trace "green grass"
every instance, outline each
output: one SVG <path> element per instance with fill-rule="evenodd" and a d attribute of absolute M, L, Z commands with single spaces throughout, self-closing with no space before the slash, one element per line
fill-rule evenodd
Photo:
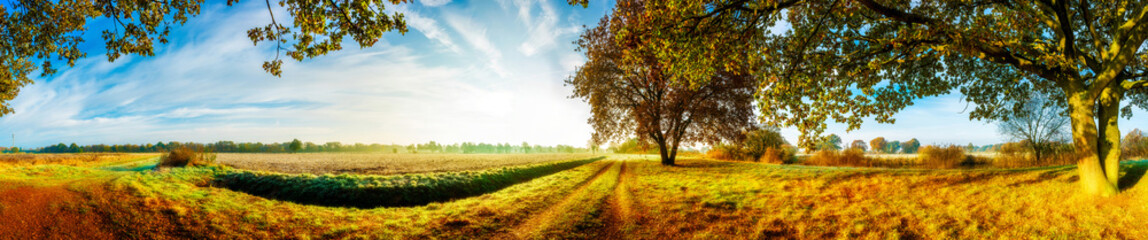
<path fill-rule="evenodd" d="M 213 167 L 172 169 L 166 172 L 145 172 L 127 175 L 111 182 L 104 197 L 94 198 L 92 204 L 106 210 L 111 219 L 129 230 L 131 235 L 147 238 L 170 236 L 197 238 L 277 239 L 282 238 L 366 238 L 370 239 L 423 238 L 469 239 L 478 236 L 492 236 L 504 233 L 537 212 L 558 202 L 577 188 L 574 184 L 589 178 L 607 162 L 594 162 L 518 184 L 488 194 L 446 202 L 410 207 L 384 207 L 368 209 L 316 206 L 270 199 L 221 188 L 209 187 L 215 176 L 228 173 L 234 169 Z"/>
<path fill-rule="evenodd" d="M 230 189 L 276 199 L 308 204 L 365 208 L 371 208 L 383 206 L 412 206 L 473 196 L 495 191 L 512 185 L 586 164 L 605 157 L 595 158 L 474 171 L 421 174 L 391 175 L 354 175 L 344 174 L 334 175 L 288 174 L 235 170 L 221 174 L 215 178 L 215 183 Z"/>

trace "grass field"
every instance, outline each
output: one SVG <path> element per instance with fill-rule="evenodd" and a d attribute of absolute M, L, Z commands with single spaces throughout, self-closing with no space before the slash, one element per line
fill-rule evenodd
<path fill-rule="evenodd" d="M 118 165 L 147 160 L 160 156 L 160 154 L 136 153 L 89 153 L 87 154 L 0 154 L 0 168 L 7 167 L 41 165 L 46 165 L 51 164 L 55 165 L 82 166 L 86 167 Z"/>
<path fill-rule="evenodd" d="M 368 153 L 311 153 L 289 154 L 263 154 L 219 153 L 216 162 L 226 165 L 243 169 L 289 173 L 306 173 L 317 174 L 340 173 L 373 174 L 392 174 L 442 172 L 485 169 L 490 168 L 590 158 L 594 154 L 390 154 Z"/>
<path fill-rule="evenodd" d="M 173 169 L 165 171 L 116 172 L 92 168 L 54 165 L 14 167 L 0 171 L 0 235 L 23 239 L 43 237 L 69 238 L 248 239 L 556 239 L 747 239 L 770 238 L 809 239 L 835 238 L 850 239 L 1004 239 L 1026 238 L 1079 239 L 1130 239 L 1148 234 L 1142 223 L 1148 216 L 1148 184 L 1140 183 L 1148 161 L 1124 162 L 1121 184 L 1127 188 L 1117 197 L 1099 198 L 1077 195 L 1076 170 L 1071 166 L 1022 169 L 926 170 L 797 166 L 682 159 L 677 167 L 661 167 L 653 156 L 614 155 L 609 158 L 531 180 L 479 196 L 409 207 L 383 207 L 366 209 L 318 206 L 268 199 L 211 185 L 220 174 L 237 170 L 224 167 Z"/>

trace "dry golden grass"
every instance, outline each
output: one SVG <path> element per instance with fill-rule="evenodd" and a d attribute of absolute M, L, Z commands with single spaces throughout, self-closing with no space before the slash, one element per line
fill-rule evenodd
<path fill-rule="evenodd" d="M 590 158 L 598 155 L 590 154 L 408 154 L 352 153 L 321 153 L 275 154 L 218 153 L 216 163 L 243 169 L 289 173 L 333 174 L 342 173 L 371 174 L 392 174 L 442 172 L 472 170 L 569 160 Z"/>
<path fill-rule="evenodd" d="M 628 184 L 633 189 L 635 228 L 625 236 L 629 239 L 1012 239 L 1134 239 L 1148 234 L 1148 228 L 1143 228 L 1143 219 L 1148 219 L 1148 184 L 1139 179 L 1148 167 L 1148 161 L 1123 166 L 1121 184 L 1127 188 L 1117 197 L 1099 198 L 1079 194 L 1076 172 L 1071 166 L 1020 170 L 896 170 L 793 166 L 682 159 L 679 167 L 660 167 L 655 161 L 631 164 L 634 178 Z"/>
<path fill-rule="evenodd" d="M 96 166 L 144 160 L 150 158 L 159 156 L 159 154 L 143 153 L 135 153 L 131 154 L 125 153 L 90 153 L 68 154 L 25 154 L 0 154 L 0 167 L 24 166 L 54 164 L 58 165 L 79 166 Z"/>

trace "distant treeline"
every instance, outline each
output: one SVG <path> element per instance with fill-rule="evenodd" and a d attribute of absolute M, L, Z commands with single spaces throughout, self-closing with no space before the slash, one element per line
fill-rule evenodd
<path fill-rule="evenodd" d="M 427 143 L 406 145 L 388 144 L 365 144 L 361 143 L 345 144 L 338 142 L 329 142 L 322 144 L 318 144 L 311 142 L 301 142 L 297 140 L 293 142 L 271 143 L 254 142 L 240 143 L 232 141 L 221 141 L 213 143 L 175 142 L 162 142 L 143 144 L 121 144 L 109 145 L 103 144 L 87 145 L 67 144 L 61 143 L 54 145 L 33 149 L 25 149 L 16 151 L 36 153 L 88 153 L 99 152 L 132 153 L 163 152 L 182 147 L 197 149 L 202 149 L 213 152 L 240 153 L 280 153 L 303 152 L 376 152 L 401 153 L 570 153 L 590 152 L 589 148 L 580 148 L 567 145 L 546 146 L 529 144 L 525 142 L 520 144 L 500 143 L 493 144 L 468 142 L 451 144 L 441 144 L 431 141 Z M 296 149 L 292 147 L 293 143 L 297 145 Z M 10 148 L 4 152 L 13 152 Z"/>

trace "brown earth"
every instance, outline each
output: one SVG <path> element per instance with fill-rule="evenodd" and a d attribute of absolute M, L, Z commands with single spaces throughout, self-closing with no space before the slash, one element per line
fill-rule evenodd
<path fill-rule="evenodd" d="M 19 186 L 0 190 L 0 239 L 115 239 L 116 235 L 108 230 L 106 220 L 96 214 L 90 214 L 90 208 L 82 204 L 86 194 L 71 189 L 65 184 L 55 186 Z"/>

